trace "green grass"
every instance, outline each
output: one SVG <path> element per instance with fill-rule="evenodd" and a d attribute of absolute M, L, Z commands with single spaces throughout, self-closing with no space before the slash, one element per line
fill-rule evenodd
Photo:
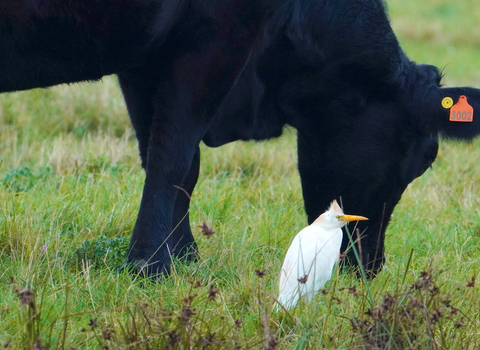
<path fill-rule="evenodd" d="M 119 271 L 140 202 L 144 174 L 140 166 L 135 138 L 115 78 L 107 78 L 102 82 L 0 95 L 0 314 L 0 345 L 12 349 L 138 349 L 188 348 L 243 349 L 281 348 L 286 349 L 385 349 L 475 349 L 480 346 L 479 287 L 471 282 L 480 265 L 480 139 L 468 144 L 442 141 L 439 157 L 429 171 L 410 185 L 395 211 L 386 238 L 387 264 L 380 276 L 366 285 L 351 274 L 337 274 L 312 305 L 301 305 L 289 314 L 271 312 L 283 255 L 294 235 L 306 224 L 299 178 L 296 168 L 295 132 L 288 129 L 282 138 L 264 143 L 237 143 L 217 149 L 202 148 L 202 167 L 199 182 L 193 197 L 192 224 L 201 255 L 200 262 L 188 265 L 175 263 L 171 278 L 155 285 Z M 445 67 L 446 85 L 480 85 L 480 30 L 477 0 L 457 2 L 450 0 L 388 0 L 392 24 L 404 48 L 412 59 Z M 211 238 L 204 237 L 197 226 L 205 219 L 217 231 Z M 265 271 L 265 277 L 258 277 L 255 270 Z"/>

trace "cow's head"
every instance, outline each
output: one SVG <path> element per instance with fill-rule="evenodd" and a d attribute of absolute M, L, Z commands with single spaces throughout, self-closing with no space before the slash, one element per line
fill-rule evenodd
<path fill-rule="evenodd" d="M 345 212 L 353 212 L 370 218 L 368 222 L 359 223 L 358 227 L 362 240 L 359 249 L 363 266 L 376 273 L 384 262 L 384 240 L 385 230 L 394 208 L 409 183 L 425 172 L 435 159 L 438 149 L 438 134 L 450 137 L 468 139 L 480 134 L 480 90 L 469 88 L 442 88 L 440 84 L 441 74 L 436 67 L 410 63 L 403 73 L 390 81 L 364 83 L 353 79 L 346 83 L 327 87 L 313 100 L 306 100 L 296 108 L 299 118 L 295 120 L 298 131 L 298 165 L 301 176 L 304 199 L 309 222 L 313 221 L 327 206 L 332 199 L 342 200 Z M 449 121 L 450 106 L 449 97 L 455 104 L 463 94 L 478 113 L 470 123 Z M 342 249 L 346 249 L 350 240 L 345 234 Z M 352 251 L 348 254 L 351 262 L 356 265 L 356 260 Z M 358 239 L 355 231 L 353 239 Z"/>

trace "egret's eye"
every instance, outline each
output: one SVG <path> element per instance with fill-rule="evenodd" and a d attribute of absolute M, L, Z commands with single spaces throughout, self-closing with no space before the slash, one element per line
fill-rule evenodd
<path fill-rule="evenodd" d="M 337 214 L 336 219 L 340 219 L 341 217 L 342 216 L 338 215 Z"/>

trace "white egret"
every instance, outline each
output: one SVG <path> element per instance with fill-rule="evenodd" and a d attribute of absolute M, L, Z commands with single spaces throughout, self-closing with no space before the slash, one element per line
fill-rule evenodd
<path fill-rule="evenodd" d="M 283 305 L 287 309 L 296 305 L 300 297 L 304 298 L 308 301 L 312 300 L 314 296 L 324 285 L 331 277 L 333 267 L 338 260 L 343 236 L 342 227 L 346 225 L 348 221 L 369 220 L 363 216 L 345 215 L 335 199 L 327 211 L 322 214 L 309 226 L 300 231 L 293 240 L 287 252 L 280 275 L 279 292 L 278 302 Z"/>

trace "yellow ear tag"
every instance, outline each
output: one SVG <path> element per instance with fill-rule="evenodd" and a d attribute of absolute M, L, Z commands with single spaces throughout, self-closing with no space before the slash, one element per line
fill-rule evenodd
<path fill-rule="evenodd" d="M 461 95 L 458 102 L 453 106 L 452 107 L 450 111 L 450 121 L 459 122 L 473 122 L 473 115 L 474 111 L 472 106 L 468 103 L 467 98 L 465 95 Z"/>
<path fill-rule="evenodd" d="M 452 107 L 453 105 L 453 99 L 449 97 L 444 97 L 446 98 L 443 98 L 441 103 L 443 108 L 448 109 Z"/>

